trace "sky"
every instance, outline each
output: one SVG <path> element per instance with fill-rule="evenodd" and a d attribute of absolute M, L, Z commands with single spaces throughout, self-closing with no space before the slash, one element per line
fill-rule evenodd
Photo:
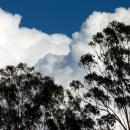
<path fill-rule="evenodd" d="M 70 82 L 73 80 L 78 80 L 82 81 L 85 74 L 83 68 L 79 67 L 79 61 L 81 56 L 87 53 L 94 53 L 88 44 L 91 39 L 93 35 L 102 30 L 107 26 L 110 21 L 116 20 L 130 25 L 130 0 L 0 0 L 0 63 L 0 68 L 9 65 L 16 65 L 20 62 L 28 63 L 28 66 L 34 66 L 36 71 L 42 72 L 43 76 L 47 75 L 53 77 L 56 83 L 68 87 Z"/>
<path fill-rule="evenodd" d="M 126 25 L 130 25 L 130 0 L 0 0 L 0 68 L 9 65 L 16 65 L 21 62 L 27 63 L 29 67 L 34 65 L 35 71 L 41 72 L 43 76 L 50 76 L 54 79 L 56 83 L 61 85 L 66 88 L 67 88 L 72 80 L 79 80 L 83 82 L 86 74 L 83 69 L 78 64 L 81 56 L 87 53 L 95 53 L 88 44 L 94 34 L 103 30 L 111 21 L 116 20 L 125 23 Z M 97 46 L 97 53 L 99 50 Z"/>
<path fill-rule="evenodd" d="M 43 31 L 43 32 L 47 32 L 49 34 L 58 33 L 62 33 L 67 35 L 71 37 L 72 33 L 80 30 L 81 25 L 90 14 L 94 11 L 101 11 L 112 12 L 118 7 L 124 7 L 128 8 L 130 4 L 130 0 L 0 0 L 0 7 L 6 11 L 10 12 L 14 14 L 17 13 L 21 15 L 22 17 L 21 26 L 25 26 L 31 28 L 36 28 Z"/>

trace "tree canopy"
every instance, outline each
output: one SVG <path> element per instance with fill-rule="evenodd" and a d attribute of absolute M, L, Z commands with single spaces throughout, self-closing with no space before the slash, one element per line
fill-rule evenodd
<path fill-rule="evenodd" d="M 16 66 L 8 66 L 4 69 L 0 69 L 0 128 L 3 130 L 31 130 L 38 129 L 38 127 L 45 127 L 45 123 L 46 124 L 51 122 L 51 116 L 53 108 L 60 104 L 60 103 L 63 99 L 63 88 L 60 86 L 56 85 L 52 79 L 48 77 L 42 77 L 41 74 L 37 73 L 34 72 L 34 68 L 30 67 L 26 67 L 28 65 L 21 63 Z M 45 114 L 46 114 L 49 113 L 49 114 L 45 119 Z"/>
<path fill-rule="evenodd" d="M 116 21 L 112 21 L 102 32 L 99 32 L 93 36 L 92 41 L 88 44 L 91 48 L 91 52 L 86 54 L 81 57 L 80 61 L 80 65 L 85 69 L 86 75 L 84 78 L 85 80 L 85 84 L 83 85 L 78 81 L 73 81 L 70 86 L 78 92 L 83 89 L 84 91 L 80 92 L 80 98 L 85 104 L 89 104 L 93 105 L 93 107 L 99 110 L 101 116 L 97 117 L 95 117 L 95 124 L 97 124 L 97 128 L 95 129 L 106 130 L 111 130 L 116 128 L 119 129 L 130 130 L 130 25 L 126 25 L 122 23 Z"/>
<path fill-rule="evenodd" d="M 68 90 L 64 90 L 62 86 L 55 84 L 54 80 L 51 78 L 46 76 L 44 77 L 39 73 L 35 72 L 33 67 L 29 67 L 25 64 L 21 63 L 16 66 L 13 66 L 9 65 L 2 69 L 0 69 L 0 129 L 5 130 L 80 130 L 83 128 L 88 128 L 88 130 L 92 128 L 94 124 L 93 120 L 89 117 L 89 113 L 85 109 L 81 107 L 81 101 L 77 96 L 73 96 L 73 94 Z"/>

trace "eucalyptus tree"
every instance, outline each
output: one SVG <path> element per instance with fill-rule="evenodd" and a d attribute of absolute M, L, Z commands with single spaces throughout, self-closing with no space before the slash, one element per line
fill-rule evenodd
<path fill-rule="evenodd" d="M 29 67 L 25 64 L 21 63 L 16 66 L 8 66 L 3 69 L 0 69 L 0 129 L 5 130 L 33 130 L 42 129 L 42 130 L 46 128 L 51 129 L 52 125 L 56 127 L 57 127 L 56 121 L 54 121 L 53 111 L 56 111 L 59 107 L 61 102 L 62 102 L 64 95 L 62 86 L 59 86 L 54 83 L 53 79 L 48 77 L 44 77 L 39 73 L 35 72 L 33 67 Z"/>
<path fill-rule="evenodd" d="M 130 25 L 126 25 L 122 23 L 116 21 L 112 21 L 106 28 L 104 28 L 102 32 L 99 32 L 94 35 L 92 39 L 89 43 L 89 47 L 91 48 L 91 52 L 88 53 L 82 56 L 81 55 L 80 64 L 85 70 L 86 74 L 85 78 L 84 76 L 85 81 L 84 85 L 82 84 L 78 81 L 73 81 L 70 85 L 77 93 L 78 97 L 85 103 L 83 104 L 89 105 L 91 104 L 94 108 L 98 109 L 100 113 L 100 116 L 94 116 L 95 124 L 95 129 L 106 130 L 111 130 L 116 128 L 117 126 L 117 129 L 126 130 L 130 130 Z"/>
<path fill-rule="evenodd" d="M 27 64 L 25 64 L 21 63 L 16 66 L 7 65 L 4 69 L 0 69 L 0 129 L 5 130 L 80 130 L 83 128 L 88 130 L 92 130 L 94 123 L 92 119 L 89 116 L 90 111 L 88 110 L 89 106 L 85 108 L 81 108 L 81 101 L 77 96 L 73 96 L 73 95 L 70 90 L 65 91 L 62 86 L 55 84 L 54 80 L 51 78 L 46 76 L 44 77 L 39 73 L 35 72 L 33 67 L 28 67 Z M 98 113 L 98 111 L 94 113 Z"/>

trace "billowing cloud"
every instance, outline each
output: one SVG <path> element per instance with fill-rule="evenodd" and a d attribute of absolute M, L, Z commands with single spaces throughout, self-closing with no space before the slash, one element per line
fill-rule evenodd
<path fill-rule="evenodd" d="M 128 9 L 122 8 L 118 8 L 114 11 L 116 12 L 111 13 L 103 12 L 98 12 L 96 11 L 91 14 L 82 25 L 81 28 L 80 32 L 77 32 L 73 33 L 72 38 L 73 43 L 71 49 L 71 51 L 73 55 L 76 60 L 79 60 L 80 56 L 84 54 L 89 51 L 91 52 L 93 50 L 90 50 L 88 46 L 88 42 L 91 40 L 92 36 L 98 32 L 102 31 L 109 23 L 110 22 L 114 20 L 118 20 L 116 21 L 122 22 L 128 25 L 130 25 L 130 8 Z"/>
<path fill-rule="evenodd" d="M 65 35 L 61 34 L 57 34 L 49 35 L 36 29 L 32 29 L 25 27 L 19 27 L 21 19 L 21 16 L 17 14 L 13 15 L 4 11 L 1 8 L 0 11 L 0 67 L 2 67 L 9 64 L 16 64 L 19 62 L 25 62 L 29 64 L 30 65 L 34 65 L 39 59 L 44 57 L 45 55 L 49 53 L 53 54 L 62 55 L 68 54 L 69 50 L 69 45 L 71 41 L 71 39 Z"/>
<path fill-rule="evenodd" d="M 80 68 L 78 62 L 75 61 L 72 56 L 70 52 L 68 56 L 64 55 L 61 56 L 49 54 L 44 57 L 44 58 L 39 60 L 39 61 L 35 66 L 35 70 L 41 72 L 42 72 L 42 74 L 46 76 L 47 75 L 48 75 L 54 78 L 56 83 L 58 84 L 62 84 L 64 87 L 68 87 L 69 83 L 73 80 L 75 79 L 76 80 L 83 80 L 83 78 L 84 72 L 82 68 Z"/>
<path fill-rule="evenodd" d="M 37 70 L 38 68 L 40 72 L 43 72 L 43 74 L 53 76 L 58 83 L 64 84 L 66 85 L 74 79 L 78 79 L 83 80 L 83 77 L 85 74 L 84 70 L 80 69 L 78 65 L 79 60 L 82 55 L 88 53 L 88 52 L 93 53 L 91 49 L 88 45 L 88 42 L 91 40 L 92 36 L 98 32 L 103 30 L 108 24 L 110 22 L 114 20 L 116 20 L 120 22 L 124 22 L 126 24 L 130 24 L 130 9 L 121 8 L 117 8 L 113 13 L 102 12 L 98 12 L 96 11 L 91 14 L 82 25 L 81 28 L 82 29 L 78 32 L 73 33 L 72 37 L 72 41 L 70 45 L 70 51 L 69 55 L 64 56 L 58 56 L 58 57 L 54 55 L 52 56 L 47 56 L 47 57 L 40 60 L 36 66 Z M 54 58 L 55 59 L 53 64 L 49 62 L 49 61 Z M 63 63 L 65 62 L 66 64 Z"/>
<path fill-rule="evenodd" d="M 52 35 L 47 35 L 40 40 L 37 44 L 30 47 L 25 55 L 25 57 L 24 61 L 32 65 L 41 58 L 42 58 L 48 54 L 50 53 L 56 55 L 54 54 L 59 55 L 67 55 L 69 52 L 70 51 L 69 46 L 71 40 L 66 36 L 61 34 L 54 34 Z"/>
<path fill-rule="evenodd" d="M 36 29 L 32 29 L 25 27 L 19 27 L 21 19 L 21 16 L 17 14 L 13 15 L 4 11 L 1 8 L 0 13 L 0 67 L 2 67 L 8 64 L 16 64 L 19 62 L 25 62 L 30 65 L 35 65 L 35 69 L 40 72 L 44 75 L 48 75 L 53 77 L 57 83 L 67 86 L 73 79 L 78 79 L 82 80 L 83 79 L 83 75 L 85 75 L 84 71 L 79 67 L 78 63 L 81 56 L 82 55 L 88 52 L 92 52 L 91 48 L 89 48 L 88 43 L 96 32 L 102 31 L 102 29 L 106 27 L 110 21 L 116 20 L 122 22 L 126 24 L 130 24 L 130 9 L 121 8 L 117 8 L 114 12 L 110 13 L 104 12 L 98 12 L 96 11 L 91 14 L 82 25 L 81 28 L 82 29 L 78 32 L 74 32 L 72 35 L 72 39 L 63 34 L 55 34 L 49 35 Z"/>

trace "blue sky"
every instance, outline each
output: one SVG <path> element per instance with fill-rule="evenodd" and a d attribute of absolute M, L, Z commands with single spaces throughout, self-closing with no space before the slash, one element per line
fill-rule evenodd
<path fill-rule="evenodd" d="M 130 1 L 128 0 L 0 0 L 0 6 L 2 9 L 14 14 L 17 13 L 21 15 L 22 16 L 22 20 L 21 25 L 24 26 L 32 28 L 36 28 L 50 34 L 55 33 L 62 33 L 71 36 L 73 32 L 81 30 L 80 29 L 81 25 L 90 14 L 94 11 L 101 11 L 112 12 L 118 7 L 123 7 L 128 8 L 130 5 Z"/>

